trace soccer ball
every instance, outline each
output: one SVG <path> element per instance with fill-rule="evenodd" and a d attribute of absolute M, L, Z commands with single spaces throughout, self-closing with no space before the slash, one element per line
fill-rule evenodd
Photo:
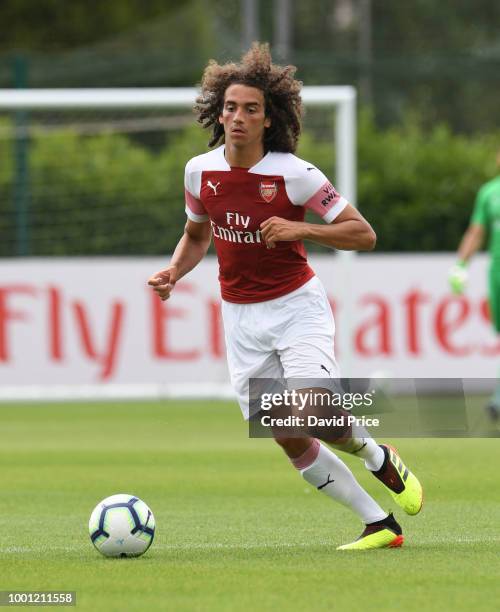
<path fill-rule="evenodd" d="M 136 557 L 142 555 L 150 546 L 153 540 L 155 532 L 155 519 L 150 509 L 140 498 L 126 494 L 117 494 L 106 498 L 97 505 L 90 516 L 89 525 L 89 533 L 92 542 L 99 552 L 108 557 Z"/>

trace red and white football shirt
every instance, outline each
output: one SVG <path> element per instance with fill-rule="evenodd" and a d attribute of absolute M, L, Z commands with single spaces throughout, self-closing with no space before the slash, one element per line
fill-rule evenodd
<path fill-rule="evenodd" d="M 224 155 L 224 146 L 191 159 L 186 165 L 185 176 L 186 211 L 188 218 L 195 222 L 210 221 L 219 265 L 219 276 L 222 298 L 228 302 L 253 303 L 274 299 L 295 290 L 315 275 L 307 262 L 306 252 L 302 241 L 278 242 L 275 248 L 268 249 L 261 235 L 260 226 L 263 221 L 273 216 L 295 221 L 303 221 L 306 207 L 316 213 L 327 223 L 331 223 L 346 206 L 347 201 L 339 195 L 323 173 L 311 164 L 289 153 L 268 152 L 252 169 L 229 167 Z"/>

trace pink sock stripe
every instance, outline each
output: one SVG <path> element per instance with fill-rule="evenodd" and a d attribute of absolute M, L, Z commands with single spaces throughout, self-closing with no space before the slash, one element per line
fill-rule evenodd
<path fill-rule="evenodd" d="M 317 439 L 313 439 L 311 446 L 300 456 L 296 458 L 290 459 L 295 468 L 299 470 L 303 470 L 309 467 L 316 459 L 319 453 L 320 448 L 320 444 Z"/>

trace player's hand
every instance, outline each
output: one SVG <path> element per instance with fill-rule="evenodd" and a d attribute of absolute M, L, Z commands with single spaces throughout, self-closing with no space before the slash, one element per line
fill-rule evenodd
<path fill-rule="evenodd" d="M 171 266 L 152 275 L 148 281 L 148 285 L 152 287 L 153 289 L 161 299 L 163 302 L 169 298 L 177 280 L 177 270 L 176 266 Z"/>
<path fill-rule="evenodd" d="M 284 241 L 293 241 L 301 239 L 302 235 L 301 229 L 302 227 L 302 223 L 288 220 L 278 217 L 273 216 L 261 223 L 260 227 L 262 236 L 266 244 L 267 248 L 274 248 L 277 242 Z"/>
<path fill-rule="evenodd" d="M 459 261 L 450 269 L 448 278 L 450 287 L 453 293 L 457 295 L 461 295 L 464 291 L 467 283 L 468 278 L 468 274 L 465 262 Z"/>

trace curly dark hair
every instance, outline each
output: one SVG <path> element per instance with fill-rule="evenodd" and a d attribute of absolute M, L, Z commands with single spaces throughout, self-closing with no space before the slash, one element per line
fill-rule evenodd
<path fill-rule="evenodd" d="M 295 152 L 301 129 L 301 118 L 303 109 L 300 94 L 302 83 L 294 78 L 296 68 L 290 65 L 285 67 L 273 64 L 268 44 L 260 44 L 255 42 L 243 56 L 240 63 L 228 63 L 221 65 L 214 60 L 210 60 L 204 72 L 201 84 L 201 93 L 197 98 L 194 110 L 197 115 L 197 120 L 205 128 L 212 128 L 212 135 L 208 145 L 211 147 L 224 142 L 224 128 L 218 121 L 223 109 L 225 91 L 231 85 L 236 83 L 258 88 L 263 92 L 265 103 L 265 115 L 271 119 L 271 126 L 266 129 L 264 137 L 264 151 Z"/>

